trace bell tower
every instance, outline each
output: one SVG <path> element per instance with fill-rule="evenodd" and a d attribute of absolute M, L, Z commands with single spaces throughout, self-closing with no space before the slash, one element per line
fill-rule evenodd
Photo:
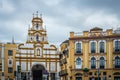
<path fill-rule="evenodd" d="M 47 35 L 45 26 L 43 29 L 43 24 L 42 15 L 38 16 L 38 10 L 35 15 L 33 13 L 32 26 L 29 26 L 28 30 L 27 43 L 38 44 L 36 43 L 41 44 L 48 44 Z"/>

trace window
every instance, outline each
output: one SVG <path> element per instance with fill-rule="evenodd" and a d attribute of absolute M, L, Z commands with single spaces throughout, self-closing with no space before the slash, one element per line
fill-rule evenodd
<path fill-rule="evenodd" d="M 45 40 L 43 35 L 42 40 L 43 42 Z"/>
<path fill-rule="evenodd" d="M 103 72 L 103 75 L 106 75 L 106 72 Z"/>
<path fill-rule="evenodd" d="M 120 50 L 120 41 L 115 41 L 115 52 L 119 52 Z"/>
<path fill-rule="evenodd" d="M 82 62 L 80 58 L 77 58 L 76 61 L 76 68 L 82 68 Z"/>
<path fill-rule="evenodd" d="M 105 61 L 104 57 L 101 57 L 100 60 L 100 66 L 99 64 L 100 68 L 100 69 L 104 69 L 105 67 Z"/>
<path fill-rule="evenodd" d="M 100 42 L 100 53 L 104 53 L 105 51 L 105 43 L 104 42 Z"/>
<path fill-rule="evenodd" d="M 115 75 L 114 80 L 120 80 L 120 76 L 116 76 Z"/>
<path fill-rule="evenodd" d="M 12 56 L 13 54 L 13 50 L 8 50 L 8 56 Z"/>
<path fill-rule="evenodd" d="M 13 68 L 12 67 L 8 67 L 8 73 L 13 73 Z"/>
<path fill-rule="evenodd" d="M 91 42 L 91 53 L 95 53 L 96 51 L 96 43 L 95 42 Z"/>
<path fill-rule="evenodd" d="M 37 56 L 40 56 L 40 49 L 37 49 Z"/>
<path fill-rule="evenodd" d="M 91 60 L 91 69 L 95 69 L 96 67 L 96 61 L 95 57 L 92 57 Z"/>
<path fill-rule="evenodd" d="M 76 53 L 81 53 L 81 43 L 76 43 Z"/>
<path fill-rule="evenodd" d="M 116 56 L 118 57 L 115 57 L 115 68 L 120 68 L 120 57 Z"/>
<path fill-rule="evenodd" d="M 39 27 L 37 23 L 36 25 L 36 30 L 38 30 L 38 26 Z"/>
<path fill-rule="evenodd" d="M 36 40 L 38 43 L 39 39 L 39 35 L 36 35 Z"/>

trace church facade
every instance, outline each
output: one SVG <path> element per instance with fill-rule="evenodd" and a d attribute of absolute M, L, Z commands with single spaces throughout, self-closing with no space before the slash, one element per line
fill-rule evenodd
<path fill-rule="evenodd" d="M 1 54 L 1 56 L 2 54 L 4 59 L 1 59 L 0 64 L 2 64 L 2 69 L 0 73 L 2 74 L 1 78 L 7 80 L 8 80 L 9 77 L 9 80 L 17 79 L 18 80 L 59 80 L 59 74 L 58 76 L 59 68 L 59 57 L 58 50 L 56 46 L 52 44 L 50 45 L 48 41 L 47 33 L 46 29 L 43 25 L 43 21 L 42 17 L 39 17 L 37 12 L 36 16 L 33 16 L 32 23 L 32 25 L 28 30 L 26 43 L 20 43 L 18 44 L 14 43 L 14 41 L 11 43 L 1 43 L 1 45 L 0 49 L 2 50 Z M 22 35 L 23 34 L 19 35 L 22 36 Z"/>

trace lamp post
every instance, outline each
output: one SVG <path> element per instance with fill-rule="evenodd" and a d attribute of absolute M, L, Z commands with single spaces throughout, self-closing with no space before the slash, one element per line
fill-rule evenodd
<path fill-rule="evenodd" d="M 99 80 L 100 72 L 100 67 L 98 63 L 98 79 Z M 101 62 L 98 61 L 99 64 Z"/>
<path fill-rule="evenodd" d="M 5 80 L 4 72 L 2 72 L 2 78 L 0 79 Z"/>
<path fill-rule="evenodd" d="M 109 75 L 109 80 L 111 80 L 111 75 Z"/>
<path fill-rule="evenodd" d="M 98 80 L 99 80 L 100 70 L 100 68 L 98 68 Z"/>
<path fill-rule="evenodd" d="M 8 75 L 8 80 L 9 80 L 9 76 Z"/>

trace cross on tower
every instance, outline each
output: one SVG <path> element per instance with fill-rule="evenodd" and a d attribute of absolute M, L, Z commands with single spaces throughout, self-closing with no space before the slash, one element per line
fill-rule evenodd
<path fill-rule="evenodd" d="M 36 15 L 38 18 L 38 12 L 37 10 Z"/>

